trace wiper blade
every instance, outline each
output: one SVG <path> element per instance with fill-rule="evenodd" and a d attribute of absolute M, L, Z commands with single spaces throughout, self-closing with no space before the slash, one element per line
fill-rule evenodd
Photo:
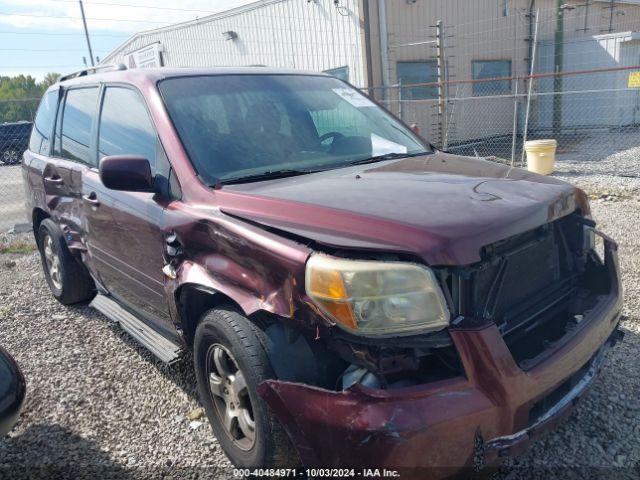
<path fill-rule="evenodd" d="M 414 153 L 411 154 L 407 153 L 389 153 L 356 160 L 349 162 L 348 161 L 348 165 L 360 165 L 378 162 L 381 161 L 413 157 L 417 156 L 421 156 L 429 154 L 431 152 L 425 151 L 424 152 Z"/>
<path fill-rule="evenodd" d="M 282 169 L 280 170 L 268 171 L 257 174 L 250 175 L 226 179 L 220 180 L 218 184 L 232 184 L 247 183 L 264 180 L 282 178 L 290 177 L 312 173 L 311 171 L 290 169 Z"/>

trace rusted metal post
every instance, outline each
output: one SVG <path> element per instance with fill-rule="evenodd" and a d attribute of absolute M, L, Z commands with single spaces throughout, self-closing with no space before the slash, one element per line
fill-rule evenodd
<path fill-rule="evenodd" d="M 515 162 L 515 154 L 517 142 L 518 118 L 518 98 L 519 78 L 517 75 L 515 79 L 514 100 L 513 128 L 512 142 L 511 163 L 512 168 Z"/>
<path fill-rule="evenodd" d="M 557 139 L 563 124 L 562 99 L 561 95 L 563 88 L 563 77 L 559 74 L 563 71 L 564 63 L 564 17 L 565 7 L 564 0 L 556 0 L 556 25 L 554 47 L 554 71 L 556 75 L 554 78 L 553 116 L 553 129 L 554 135 Z"/>
<path fill-rule="evenodd" d="M 403 120 L 403 90 L 402 81 L 401 78 L 398 84 L 398 115 L 401 120 Z"/>
<path fill-rule="evenodd" d="M 533 84 L 533 77 L 535 70 L 535 59 L 537 51 L 537 44 L 539 28 L 539 9 L 537 9 L 535 19 L 535 31 L 533 41 L 532 55 L 528 80 L 528 88 L 526 109 L 524 130 L 523 133 L 523 147 L 522 149 L 520 163 L 524 165 L 525 148 L 524 148 L 528 135 L 528 129 L 530 113 L 531 100 Z"/>

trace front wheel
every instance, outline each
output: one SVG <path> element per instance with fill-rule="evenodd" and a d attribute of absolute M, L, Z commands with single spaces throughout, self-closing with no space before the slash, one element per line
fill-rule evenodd
<path fill-rule="evenodd" d="M 60 303 L 67 305 L 90 301 L 95 295 L 95 284 L 86 270 L 70 252 L 60 229 L 56 223 L 50 219 L 46 219 L 41 222 L 38 232 L 37 239 L 45 277 L 53 295 Z"/>
<path fill-rule="evenodd" d="M 217 439 L 232 463 L 239 468 L 257 468 L 296 467 L 299 462 L 286 432 L 256 392 L 256 387 L 264 380 L 275 378 L 264 345 L 263 333 L 243 315 L 228 306 L 211 310 L 204 316 L 196 331 L 194 342 L 194 360 L 200 398 Z"/>

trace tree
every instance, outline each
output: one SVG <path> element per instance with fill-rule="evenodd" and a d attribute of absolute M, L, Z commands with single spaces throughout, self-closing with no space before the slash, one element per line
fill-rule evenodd
<path fill-rule="evenodd" d="M 45 89 L 42 84 L 38 84 L 32 76 L 20 75 L 13 77 L 0 76 L 0 123 L 5 122 L 12 122 L 24 120 L 32 121 L 40 99 Z"/>
<path fill-rule="evenodd" d="M 60 73 L 50 72 L 45 75 L 44 79 L 41 83 L 42 86 L 44 90 L 50 86 L 57 82 L 61 75 Z"/>
<path fill-rule="evenodd" d="M 60 77 L 60 73 L 50 72 L 45 75 L 43 82 L 38 83 L 32 76 L 19 75 L 14 77 L 0 76 L 0 122 L 33 121 L 40 99 L 48 87 L 57 82 Z"/>

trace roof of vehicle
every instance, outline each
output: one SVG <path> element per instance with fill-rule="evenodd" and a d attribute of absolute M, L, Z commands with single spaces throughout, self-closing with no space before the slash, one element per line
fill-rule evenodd
<path fill-rule="evenodd" d="M 207 67 L 203 68 L 181 67 L 141 68 L 130 69 L 114 66 L 114 70 L 99 70 L 92 74 L 90 69 L 68 79 L 63 78 L 56 85 L 70 85 L 86 83 L 109 82 L 122 81 L 135 83 L 146 80 L 156 81 L 168 78 L 191 76 L 220 75 L 297 75 L 330 76 L 321 72 L 262 67 Z"/>

